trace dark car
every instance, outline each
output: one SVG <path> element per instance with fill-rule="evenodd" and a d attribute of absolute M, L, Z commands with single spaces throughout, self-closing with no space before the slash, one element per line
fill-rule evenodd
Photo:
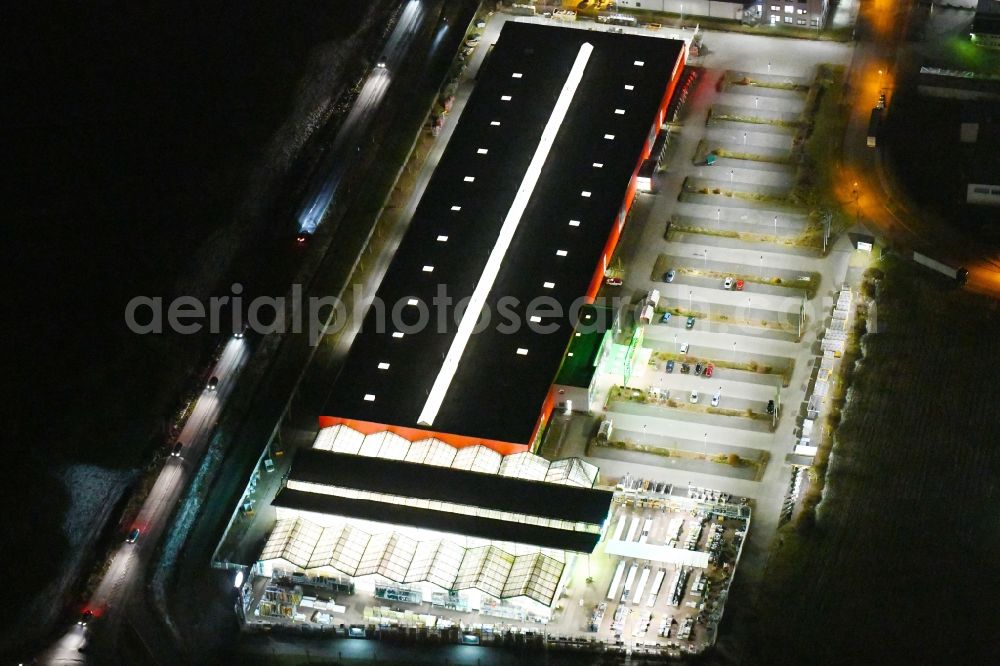
<path fill-rule="evenodd" d="M 171 454 L 172 457 L 180 457 L 183 450 L 184 446 L 183 442 L 179 441 L 175 443 L 172 449 Z"/>
<path fill-rule="evenodd" d="M 685 324 L 686 329 L 692 329 L 695 324 L 695 317 L 691 316 L 689 316 L 686 321 L 686 326 Z"/>
<path fill-rule="evenodd" d="M 133 544 L 137 542 L 141 534 L 141 530 L 138 528 L 134 528 L 129 534 L 126 539 L 127 543 Z"/>
<path fill-rule="evenodd" d="M 674 369 L 675 363 L 673 360 L 668 360 L 666 364 L 666 372 L 668 373 L 672 373 Z"/>
<path fill-rule="evenodd" d="M 703 366 L 701 363 L 697 363 L 695 367 L 695 372 L 696 376 L 700 376 L 702 374 L 703 370 Z"/>
<path fill-rule="evenodd" d="M 682 374 L 686 374 L 690 372 L 690 368 L 689 364 L 685 363 L 683 363 L 680 370 Z"/>
<path fill-rule="evenodd" d="M 89 609 L 83 611 L 78 619 L 77 624 L 81 626 L 87 626 L 90 622 L 93 617 L 93 612 Z"/>
<path fill-rule="evenodd" d="M 217 376 L 212 376 L 209 380 L 207 384 L 207 390 L 212 391 L 216 390 L 218 386 L 219 380 Z"/>
<path fill-rule="evenodd" d="M 774 414 L 775 410 L 775 401 L 772 399 L 768 401 L 767 406 L 767 413 L 770 414 Z"/>

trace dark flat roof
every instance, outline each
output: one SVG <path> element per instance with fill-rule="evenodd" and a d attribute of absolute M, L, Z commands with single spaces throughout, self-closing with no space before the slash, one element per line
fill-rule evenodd
<path fill-rule="evenodd" d="M 393 305 L 414 297 L 429 305 L 442 284 L 455 303 L 472 294 L 562 88 L 584 41 L 595 47 L 575 97 L 553 145 L 487 302 L 494 315 L 501 296 L 518 299 L 510 310 L 527 323 L 526 303 L 545 295 L 566 308 L 586 292 L 625 197 L 627 187 L 684 45 L 667 39 L 507 22 L 489 58 L 377 292 L 388 313 Z M 565 317 L 550 320 L 556 332 L 540 335 L 524 325 L 507 334 L 492 325 L 472 337 L 430 431 L 527 444 L 572 333 L 572 323 Z M 324 415 L 416 428 L 419 415 L 457 329 L 453 308 L 441 330 L 434 324 L 393 339 L 394 325 L 379 328 L 377 310 L 369 310 L 329 395 Z M 389 370 L 378 371 L 379 362 L 389 364 Z M 517 348 L 528 349 L 528 355 L 516 355 Z M 432 307 L 430 321 L 438 320 Z"/>
<path fill-rule="evenodd" d="M 613 493 L 609 491 L 535 481 L 411 462 L 339 453 L 316 449 L 301 449 L 296 452 L 289 476 L 290 480 L 439 501 L 577 522 L 600 524 L 607 518 Z"/>
<path fill-rule="evenodd" d="M 599 540 L 600 534 L 580 532 L 444 512 L 426 509 L 344 498 L 292 489 L 286 487 L 279 492 L 271 503 L 276 506 L 331 515 L 343 516 L 397 525 L 402 525 L 472 537 L 533 545 L 540 547 L 591 553 Z"/>

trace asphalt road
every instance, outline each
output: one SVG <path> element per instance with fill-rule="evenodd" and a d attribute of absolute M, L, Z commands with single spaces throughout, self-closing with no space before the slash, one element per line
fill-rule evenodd
<path fill-rule="evenodd" d="M 38 658 L 41 663 L 52 664 L 85 663 L 82 647 L 90 653 L 90 640 L 96 637 L 100 642 L 100 651 L 115 651 L 117 637 L 124 623 L 129 621 L 129 614 L 116 611 L 126 606 L 136 589 L 141 589 L 150 559 L 171 515 L 173 508 L 193 475 L 210 439 L 221 411 L 247 359 L 247 340 L 232 338 L 227 343 L 211 374 L 219 379 L 216 391 L 205 389 L 192 410 L 178 438 L 185 445 L 180 457 L 168 458 L 134 521 L 126 530 L 140 529 L 140 538 L 134 543 L 123 542 L 115 552 L 105 573 L 85 607 L 94 614 L 94 618 L 86 628 L 75 624 Z"/>
<path fill-rule="evenodd" d="M 880 90 L 885 89 L 890 110 L 896 81 L 901 78 L 899 52 L 905 45 L 914 2 L 895 3 L 890 0 L 876 0 L 863 6 L 859 16 L 858 43 L 850 71 L 849 83 L 852 91 L 851 116 L 843 146 L 843 163 L 836 189 L 841 200 L 847 203 L 848 210 L 854 208 L 858 217 L 903 247 L 931 248 L 935 258 L 954 266 L 964 266 L 970 271 L 968 289 L 1000 298 L 1000 261 L 995 257 L 985 255 L 980 247 L 952 229 L 936 226 L 895 189 L 882 162 L 880 148 L 870 149 L 865 144 L 870 111 L 877 102 Z"/>
<path fill-rule="evenodd" d="M 352 156 L 362 150 L 374 112 L 382 101 L 392 81 L 393 74 L 402 64 L 414 35 L 425 14 L 424 4 L 416 0 L 410 0 L 403 9 L 397 23 L 376 63 L 363 85 L 352 107 L 337 133 L 299 214 L 299 228 L 301 232 L 314 233 L 322 221 L 342 179 L 344 174 L 350 166 Z M 385 65 L 379 68 L 378 63 Z"/>

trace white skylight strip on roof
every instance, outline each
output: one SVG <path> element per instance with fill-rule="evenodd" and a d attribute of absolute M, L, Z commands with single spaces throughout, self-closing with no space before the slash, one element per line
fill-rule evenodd
<path fill-rule="evenodd" d="M 447 242 L 449 236 L 445 235 L 438 235 L 436 240 L 439 242 Z"/>
<path fill-rule="evenodd" d="M 617 115 L 623 115 L 625 114 L 625 110 L 624 109 L 616 108 L 614 112 Z"/>
<path fill-rule="evenodd" d="M 626 89 L 624 90 L 630 91 L 634 90 L 634 85 L 629 84 L 625 84 L 624 88 Z"/>
<path fill-rule="evenodd" d="M 493 126 L 500 126 L 500 123 L 501 122 L 493 120 L 495 121 L 491 121 L 490 125 Z"/>
<path fill-rule="evenodd" d="M 518 79 L 522 78 L 522 73 L 518 72 L 514 72 L 513 74 L 512 72 L 512 78 Z"/>
<path fill-rule="evenodd" d="M 477 148 L 477 154 L 484 155 L 488 154 L 488 149 L 483 148 L 479 148 L 478 150 Z"/>
<path fill-rule="evenodd" d="M 461 210 L 461 206 L 459 205 L 452 205 L 450 209 L 452 210 L 450 211 L 459 211 Z"/>
<path fill-rule="evenodd" d="M 511 100 L 511 96 L 509 95 L 502 95 L 501 98 L 502 101 L 509 101 Z"/>
<path fill-rule="evenodd" d="M 540 177 L 542 169 L 580 83 L 594 47 L 585 41 L 581 46 L 540 138 L 532 158 L 501 228 L 499 236 L 493 248 L 440 369 L 418 419 L 418 425 L 431 426 L 436 418 L 474 328 L 480 316 L 488 295 L 493 287 L 506 254 L 526 208 Z"/>

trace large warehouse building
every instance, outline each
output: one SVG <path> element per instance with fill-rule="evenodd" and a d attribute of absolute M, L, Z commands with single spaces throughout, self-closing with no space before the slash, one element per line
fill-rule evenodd
<path fill-rule="evenodd" d="M 320 426 L 346 425 L 365 434 L 390 431 L 412 441 L 432 436 L 457 447 L 482 444 L 504 454 L 530 450 L 552 408 L 551 388 L 576 325 L 570 307 L 577 299 L 594 300 L 635 194 L 637 172 L 659 132 L 670 97 L 685 62 L 685 43 L 676 40 L 508 22 L 479 73 L 476 85 L 382 283 L 329 396 Z M 442 292 L 454 303 L 469 302 L 463 316 L 437 309 Z M 481 311 L 489 314 L 489 324 L 473 332 Z M 552 304 L 562 308 L 559 317 L 552 314 Z"/>
<path fill-rule="evenodd" d="M 445 605 L 513 604 L 536 618 L 546 619 L 577 554 L 593 553 L 606 529 L 613 493 L 596 487 L 598 468 L 580 459 L 548 461 L 529 450 L 553 407 L 554 383 L 568 349 L 580 350 L 580 367 L 563 373 L 567 386 L 583 383 L 601 347 L 601 333 L 571 345 L 578 321 L 589 325 L 608 308 L 570 308 L 594 301 L 634 197 L 638 169 L 651 150 L 685 59 L 683 41 L 507 22 L 480 73 L 474 90 L 422 198 L 332 389 L 313 447 L 297 451 L 284 485 L 273 500 L 277 522 L 258 560 L 258 576 L 274 581 L 289 571 L 323 578 L 346 577 L 352 589 L 441 601 Z M 443 289 L 452 302 L 469 301 L 464 315 L 441 318 L 430 307 Z M 492 312 L 491 325 L 476 328 L 481 312 Z M 543 309 L 531 304 L 547 296 Z"/>

